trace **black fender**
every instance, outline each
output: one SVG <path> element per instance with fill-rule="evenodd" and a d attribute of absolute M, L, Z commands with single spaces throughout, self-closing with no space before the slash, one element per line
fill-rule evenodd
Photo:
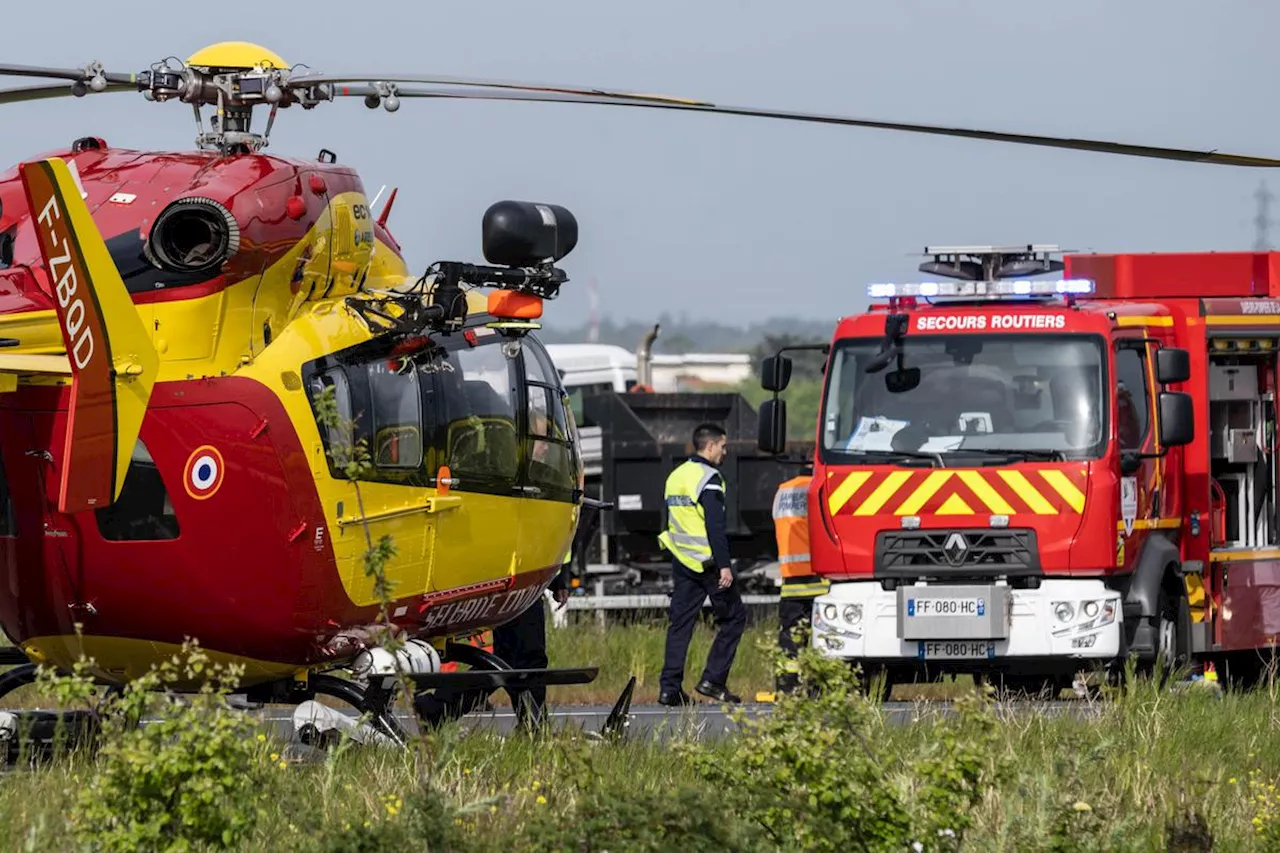
<path fill-rule="evenodd" d="M 1126 618 L 1132 615 L 1150 619 L 1158 614 L 1157 606 L 1160 589 L 1171 566 L 1176 569 L 1180 562 L 1180 551 L 1168 537 L 1153 533 L 1146 537 L 1141 553 L 1125 594 L 1123 607 Z"/>
<path fill-rule="evenodd" d="M 1155 625 L 1161 588 L 1172 569 L 1176 575 L 1180 562 L 1180 554 L 1176 545 L 1164 535 L 1153 533 L 1146 537 L 1133 573 L 1127 579 L 1127 587 L 1123 589 L 1122 610 L 1125 624 L 1123 641 L 1125 646 L 1123 654 L 1136 653 L 1141 661 L 1154 656 L 1156 649 Z"/>

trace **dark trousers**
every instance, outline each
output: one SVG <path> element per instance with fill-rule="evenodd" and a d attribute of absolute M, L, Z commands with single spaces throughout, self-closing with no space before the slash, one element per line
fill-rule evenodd
<path fill-rule="evenodd" d="M 807 644 L 809 637 L 809 623 L 811 618 L 813 602 L 817 596 L 806 597 L 784 598 L 779 599 L 779 630 L 778 641 L 783 654 L 790 659 L 795 659 L 798 653 L 799 646 Z M 794 672 L 784 672 L 775 680 L 778 691 L 794 690 L 798 684 L 798 680 Z M 793 638 L 792 633 L 797 626 L 801 626 L 799 643 Z"/>
<path fill-rule="evenodd" d="M 546 650 L 545 610 L 543 600 L 540 596 L 534 603 L 512 621 L 494 629 L 494 654 L 503 660 L 514 669 L 546 669 L 549 663 Z M 546 686 L 541 684 L 524 689 L 511 691 L 511 699 L 519 721 L 523 723 L 541 721 L 546 701 Z"/>
<path fill-rule="evenodd" d="M 701 572 L 694 572 L 673 559 L 673 580 L 664 666 L 660 680 L 660 690 L 664 693 L 675 693 L 682 689 L 684 667 L 694 627 L 705 598 L 709 596 L 716 620 L 716 633 L 701 679 L 726 687 L 729 672 L 747 621 L 747 612 L 735 584 L 724 590 L 718 588 L 719 570 L 706 568 Z"/>

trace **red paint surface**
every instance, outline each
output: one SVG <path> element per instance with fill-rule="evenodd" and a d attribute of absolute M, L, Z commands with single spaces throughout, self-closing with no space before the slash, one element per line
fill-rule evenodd
<path fill-rule="evenodd" d="M 1280 639 L 1280 561 L 1274 560 L 1222 563 L 1225 573 L 1225 588 L 1223 592 L 1223 605 L 1219 613 L 1222 631 L 1221 641 L 1224 651 L 1246 650 L 1275 645 Z"/>
<path fill-rule="evenodd" d="M 225 158 L 211 152 L 159 153 L 106 148 L 73 154 L 70 150 L 53 151 L 41 156 L 56 156 L 76 165 L 95 223 L 106 241 L 131 231 L 146 238 L 155 219 L 175 198 L 207 197 L 226 205 L 240 226 L 241 251 L 205 282 L 133 295 L 137 304 L 196 298 L 218 292 L 229 285 L 257 276 L 296 245 L 326 209 L 330 195 L 363 190 L 355 170 L 337 164 L 292 160 L 260 154 L 246 154 Z M 0 281 L 0 313 L 28 309 L 32 302 L 51 309 L 50 287 L 17 167 L 0 174 L 0 231 L 16 224 L 14 265 L 29 268 L 39 291 L 31 294 L 29 278 L 16 283 L 23 298 L 14 300 Z M 303 189 L 313 176 L 322 178 L 330 194 L 317 195 Z M 300 195 L 306 207 L 299 218 L 290 217 L 289 198 Z M 136 196 L 129 204 L 109 200 L 118 193 Z"/>
<path fill-rule="evenodd" d="M 51 166 L 39 162 L 22 167 L 28 200 L 35 215 L 33 223 L 55 290 L 54 304 L 65 348 L 75 377 L 69 403 L 66 462 L 61 467 L 57 504 L 61 512 L 76 512 L 110 504 L 114 496 L 116 477 L 116 405 L 112 358 L 106 327 L 79 244 L 73 239 L 67 204 L 55 181 Z"/>
<path fill-rule="evenodd" d="M 40 482 L 56 482 L 67 396 L 65 390 L 27 388 L 0 399 L 0 428 L 10 439 L 3 444 L 3 459 L 14 494 L 18 536 L 0 541 L 0 623 L 13 639 L 72 632 L 74 619 L 84 622 L 84 632 L 180 644 L 185 636 L 197 636 L 205 648 L 270 661 L 308 665 L 351 650 L 334 640 L 340 627 L 373 623 L 378 608 L 354 606 L 343 590 L 307 457 L 276 396 L 252 379 L 228 378 L 157 384 L 140 436 L 157 464 L 180 525 L 179 537 L 170 541 L 113 542 L 102 539 L 92 511 L 68 516 L 57 514 Z M 413 632 L 429 625 L 432 634 L 445 634 L 515 617 L 520 601 L 533 600 L 559 567 L 519 575 L 511 587 L 475 589 L 462 598 L 414 596 L 393 603 L 407 610 L 396 622 Z M 190 496 L 181 480 L 192 451 L 203 444 L 217 446 L 225 465 L 222 483 L 213 497 L 201 501 Z M 50 448 L 54 462 L 25 454 L 30 448 Z M 299 527 L 326 530 L 321 538 L 293 535 Z M 256 430 L 264 417 L 272 429 Z"/>

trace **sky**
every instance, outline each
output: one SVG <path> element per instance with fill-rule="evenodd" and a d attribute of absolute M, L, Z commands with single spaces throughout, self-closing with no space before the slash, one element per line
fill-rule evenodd
<path fill-rule="evenodd" d="M 389 225 L 417 271 L 436 260 L 480 260 L 480 221 L 486 207 L 503 198 L 566 205 L 580 222 L 579 246 L 561 264 L 571 278 L 544 316 L 547 325 L 582 324 L 589 314 L 588 286 L 595 282 L 601 317 L 645 321 L 665 312 L 738 324 L 778 317 L 837 318 L 865 307 L 868 282 L 922 279 L 916 268 L 924 245 L 1049 243 L 1080 251 L 1240 251 L 1255 244 L 1256 193 L 1263 179 L 1280 196 L 1280 175 L 1266 170 L 1158 161 L 985 142 L 737 117 L 583 105 L 407 101 L 396 114 L 371 110 L 355 100 L 281 112 L 267 153 L 311 159 L 324 147 L 359 170 L 371 199 L 383 185 L 400 187 Z M 1279 52 L 1280 4 L 1173 0 L 1034 2 L 1023 0 L 789 0 L 652 0 L 638 5 L 581 0 L 451 2 L 403 0 L 258 4 L 213 15 L 122 7 L 104 16 L 100 2 L 61 0 L 55 23 L 46 4 L 7 3 L 4 30 L 31 38 L 6 38 L 2 59 L 12 63 L 79 66 L 97 58 L 113 71 L 141 71 L 169 54 L 184 58 L 206 44 L 232 39 L 258 42 L 293 62 L 326 72 L 430 73 L 605 87 L 677 95 L 724 103 L 1254 154 L 1280 157 Z M 4 106 L 0 158 L 6 166 L 90 134 L 123 148 L 192 148 L 195 130 L 189 107 L 124 94 Z M 1280 246 L 1280 223 L 1269 235 Z"/>

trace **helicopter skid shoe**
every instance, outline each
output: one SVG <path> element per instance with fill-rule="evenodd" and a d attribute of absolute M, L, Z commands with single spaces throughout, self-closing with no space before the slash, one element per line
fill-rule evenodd
<path fill-rule="evenodd" d="M 344 736 L 363 745 L 396 746 L 401 745 L 368 723 L 363 723 L 357 718 L 313 700 L 307 700 L 298 705 L 293 714 L 294 734 L 301 743 L 327 750 L 337 744 Z"/>

